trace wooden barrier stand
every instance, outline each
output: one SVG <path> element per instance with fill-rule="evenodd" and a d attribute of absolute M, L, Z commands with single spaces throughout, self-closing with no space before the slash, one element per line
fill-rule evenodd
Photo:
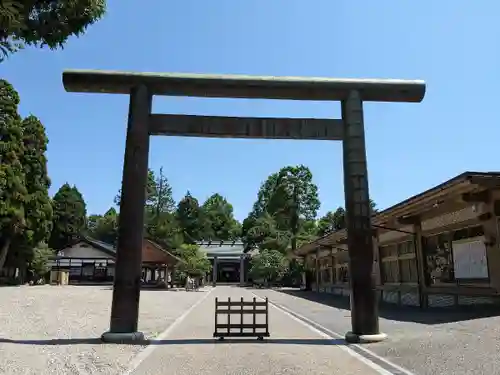
<path fill-rule="evenodd" d="M 269 337 L 268 315 L 268 300 L 266 297 L 265 301 L 257 301 L 254 296 L 253 301 L 246 301 L 242 298 L 238 301 L 232 301 L 229 297 L 227 301 L 219 301 L 217 297 L 215 300 L 215 327 L 214 336 L 222 340 L 226 337 L 257 337 L 258 340 L 263 340 L 264 337 Z M 252 315 L 252 323 L 244 323 L 244 315 Z M 265 323 L 257 323 L 257 315 L 263 315 L 265 319 Z M 219 323 L 219 316 L 227 316 L 227 323 Z M 239 322 L 231 322 L 231 317 L 239 316 Z"/>

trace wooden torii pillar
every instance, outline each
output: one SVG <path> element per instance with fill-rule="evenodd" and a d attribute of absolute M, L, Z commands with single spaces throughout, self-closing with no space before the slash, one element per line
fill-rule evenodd
<path fill-rule="evenodd" d="M 123 176 L 115 279 L 114 283 L 110 330 L 102 335 L 103 341 L 116 342 L 143 340 L 143 334 L 138 331 L 138 324 L 144 208 L 150 135 L 165 135 L 202 137 L 330 140 L 343 141 L 344 188 L 348 238 L 349 263 L 351 279 L 351 310 L 352 330 L 345 335 L 349 342 L 371 342 L 383 340 L 386 336 L 379 331 L 378 310 L 375 281 L 372 276 L 373 254 L 363 112 L 363 101 L 396 102 L 421 102 L 425 94 L 425 82 L 416 80 L 345 79 L 317 78 L 157 73 L 136 73 L 109 71 L 71 70 L 63 72 L 63 85 L 68 92 L 123 94 L 130 96 L 130 102 Z M 156 114 L 151 114 L 152 95 L 224 98 L 246 98 L 325 101 L 341 101 L 342 119 L 280 118 L 253 118 Z"/>

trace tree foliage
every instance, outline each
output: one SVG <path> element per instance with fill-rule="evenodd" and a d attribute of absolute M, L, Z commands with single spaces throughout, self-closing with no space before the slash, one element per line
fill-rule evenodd
<path fill-rule="evenodd" d="M 176 218 L 182 231 L 185 243 L 192 244 L 203 238 L 203 235 L 205 231 L 206 225 L 203 221 L 202 212 L 201 208 L 197 199 L 191 195 L 189 191 L 188 191 L 178 204 L 176 212 Z"/>
<path fill-rule="evenodd" d="M 26 179 L 22 164 L 23 158 L 24 148 L 22 128 L 22 122 L 17 110 L 19 102 L 19 95 L 9 83 L 4 80 L 0 80 L 0 201 L 0 269 L 4 264 L 11 244 L 15 237 L 22 235 L 26 225 L 25 208 L 25 204 L 28 200 L 28 192 L 26 186 Z"/>
<path fill-rule="evenodd" d="M 203 237 L 216 240 L 229 240 L 239 238 L 241 230 L 239 224 L 235 219 L 233 213 L 233 206 L 223 197 L 219 194 L 215 193 L 208 198 L 204 203 L 202 207 L 201 219 L 204 225 L 204 230 Z"/>
<path fill-rule="evenodd" d="M 281 280 L 288 270 L 288 261 L 284 255 L 277 250 L 268 250 L 264 249 L 252 257 L 250 263 L 250 268 L 249 273 L 254 281 L 261 280 L 265 282 L 265 283 L 274 282 Z"/>
<path fill-rule="evenodd" d="M 53 208 L 54 212 L 53 227 L 49 242 L 49 246 L 55 250 L 59 250 L 71 245 L 76 241 L 83 232 L 86 227 L 86 204 L 81 193 L 75 186 L 71 187 L 67 182 L 58 190 L 53 199 Z"/>
<path fill-rule="evenodd" d="M 99 215 L 90 215 L 87 220 L 87 234 L 92 237 L 100 241 L 108 243 L 114 245 L 116 245 L 118 225 L 118 214 L 115 208 L 111 207 L 103 216 Z"/>
<path fill-rule="evenodd" d="M 17 263 L 21 259 L 27 262 L 33 257 L 33 248 L 39 243 L 47 240 L 52 227 L 52 206 L 48 192 L 50 181 L 47 171 L 47 160 L 45 154 L 48 142 L 44 127 L 37 117 L 30 115 L 22 121 L 17 111 L 19 100 L 18 94 L 10 84 L 4 80 L 0 80 L 0 269 L 8 258 L 10 248 L 14 246 Z"/>
<path fill-rule="evenodd" d="M 172 188 L 169 183 L 167 178 L 163 173 L 163 168 L 160 168 L 158 178 L 153 171 L 149 170 L 148 185 L 148 195 L 146 203 L 146 216 L 145 221 L 146 231 L 149 237 L 169 248 L 180 246 L 183 242 L 182 232 L 179 227 L 175 217 L 174 212 L 176 207 L 172 192 Z"/>
<path fill-rule="evenodd" d="M 156 200 L 157 193 L 156 180 L 154 171 L 148 168 L 148 175 L 147 179 L 146 192 L 145 207 L 147 211 L 151 211 L 152 205 L 153 207 Z M 114 199 L 114 203 L 119 207 L 121 203 L 121 198 L 122 192 L 120 188 L 118 192 Z"/>
<path fill-rule="evenodd" d="M 160 244 L 168 249 L 178 249 L 184 242 L 184 237 L 182 228 L 180 226 L 174 213 L 168 212 L 159 214 L 161 215 L 155 219 L 154 225 L 149 224 L 146 229 L 148 237 Z"/>
<path fill-rule="evenodd" d="M 25 177 L 28 199 L 25 203 L 26 223 L 25 237 L 27 246 L 35 246 L 41 242 L 47 241 L 51 233 L 53 213 L 52 204 L 48 190 L 51 184 L 47 169 L 47 159 L 44 153 L 47 151 L 48 139 L 45 132 L 45 129 L 39 119 L 31 115 L 24 119 L 22 123 L 24 151 L 22 160 L 22 164 L 25 171 Z"/>
<path fill-rule="evenodd" d="M 329 233 L 346 228 L 346 213 L 344 207 L 338 207 L 334 212 L 330 211 L 325 214 L 318 222 L 318 230 L 317 234 L 320 236 L 323 236 Z M 376 203 L 372 200 L 370 200 L 370 205 L 371 213 L 373 214 L 377 212 Z"/>
<path fill-rule="evenodd" d="M 26 45 L 41 47 L 47 46 L 51 49 L 62 48 L 70 36 L 79 36 L 83 34 L 88 26 L 96 22 L 104 15 L 106 8 L 106 0 L 3 0 L 0 4 L 0 61 L 2 61 L 9 55 Z"/>
<path fill-rule="evenodd" d="M 317 187 L 312 180 L 312 173 L 306 166 L 300 165 L 298 166 L 286 166 L 276 173 L 271 174 L 261 186 L 252 210 L 249 215 L 244 221 L 242 227 L 242 234 L 248 247 L 257 246 L 261 248 L 270 248 L 283 251 L 289 247 L 294 250 L 298 244 L 311 237 L 314 233 L 311 229 L 315 224 L 313 223 L 320 205 L 318 196 Z"/>
<path fill-rule="evenodd" d="M 199 250 L 199 246 L 191 244 L 183 244 L 180 248 L 177 253 L 183 261 L 182 263 L 179 263 L 178 270 L 184 274 L 183 276 L 201 277 L 210 271 L 211 265 L 205 253 Z"/>
<path fill-rule="evenodd" d="M 31 262 L 31 268 L 37 278 L 41 278 L 50 271 L 50 262 L 49 264 L 50 259 L 54 254 L 54 250 L 50 249 L 47 244 L 43 243 L 39 243 L 34 249 L 33 254 L 33 258 Z"/>
<path fill-rule="evenodd" d="M 148 178 L 145 208 L 145 230 L 148 237 L 165 247 L 171 249 L 179 248 L 183 243 L 192 244 L 204 239 L 230 240 L 239 238 L 241 234 L 241 224 L 234 218 L 232 205 L 223 197 L 219 194 L 212 194 L 201 207 L 196 198 L 188 191 L 176 206 L 173 193 L 167 177 L 163 173 L 162 167 L 157 175 L 151 168 L 148 173 Z M 120 205 L 121 191 L 115 198 L 115 204 Z M 97 216 L 90 216 L 89 225 L 97 221 Z"/>
<path fill-rule="evenodd" d="M 317 232 L 319 236 L 323 236 L 329 233 L 345 228 L 345 211 L 343 207 L 339 207 L 334 211 L 328 211 L 324 216 L 319 219 L 318 224 L 318 230 Z"/>
<path fill-rule="evenodd" d="M 152 193 L 149 198 L 152 210 L 156 216 L 160 216 L 161 213 L 170 213 L 174 211 L 176 207 L 172 192 L 172 188 L 169 183 L 167 177 L 163 173 L 163 168 L 161 167 L 159 171 L 159 175 L 155 180 L 155 189 L 152 190 Z M 154 178 L 155 176 L 154 171 L 152 174 Z"/>

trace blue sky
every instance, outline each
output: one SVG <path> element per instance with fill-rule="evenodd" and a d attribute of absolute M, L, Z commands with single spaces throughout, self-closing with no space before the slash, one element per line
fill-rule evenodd
<path fill-rule="evenodd" d="M 85 196 L 89 213 L 103 213 L 110 207 L 121 182 L 128 101 L 127 96 L 65 93 L 61 82 L 62 70 L 71 68 L 143 71 L 378 78 L 424 79 L 427 83 L 427 94 L 422 104 L 370 103 L 364 107 L 371 196 L 382 209 L 467 170 L 489 171 L 500 170 L 499 159 L 495 151 L 500 141 L 498 86 L 500 82 L 499 56 L 500 2 L 491 0 L 474 2 L 463 0 L 378 1 L 366 0 L 254 0 L 250 1 L 220 0 L 203 1 L 189 0 L 108 0 L 108 14 L 82 37 L 70 39 L 63 51 L 28 49 L 16 54 L 0 66 L 0 76 L 10 81 L 21 94 L 20 112 L 25 116 L 31 113 L 39 117 L 46 127 L 50 142 L 48 156 L 53 195 L 64 182 L 76 185 Z M 243 219 L 251 208 L 260 184 L 271 173 L 286 165 L 306 164 L 312 170 L 322 201 L 321 214 L 344 203 L 340 142 L 199 139 L 193 138 L 155 137 L 151 143 L 150 166 L 157 171 L 162 165 L 178 200 L 189 189 L 201 202 L 214 192 L 222 193 L 233 204 L 237 219 Z M 313 117 L 339 117 L 339 103 L 179 98 L 155 98 L 154 112 L 217 115 Z"/>

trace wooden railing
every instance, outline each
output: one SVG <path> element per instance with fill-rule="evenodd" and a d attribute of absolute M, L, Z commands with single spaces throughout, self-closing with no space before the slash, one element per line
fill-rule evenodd
<path fill-rule="evenodd" d="M 215 300 L 215 330 L 213 336 L 222 340 L 226 337 L 257 337 L 260 341 L 265 337 L 269 337 L 269 317 L 268 308 L 269 306 L 267 297 L 264 301 L 257 301 L 254 296 L 253 301 L 246 301 L 242 298 L 238 301 L 233 301 L 229 298 L 225 301 L 219 301 L 217 297 Z M 251 315 L 252 323 L 246 323 L 244 317 Z M 261 315 L 264 319 L 264 323 L 257 323 L 257 317 Z M 226 322 L 222 324 L 221 320 L 225 316 Z"/>

